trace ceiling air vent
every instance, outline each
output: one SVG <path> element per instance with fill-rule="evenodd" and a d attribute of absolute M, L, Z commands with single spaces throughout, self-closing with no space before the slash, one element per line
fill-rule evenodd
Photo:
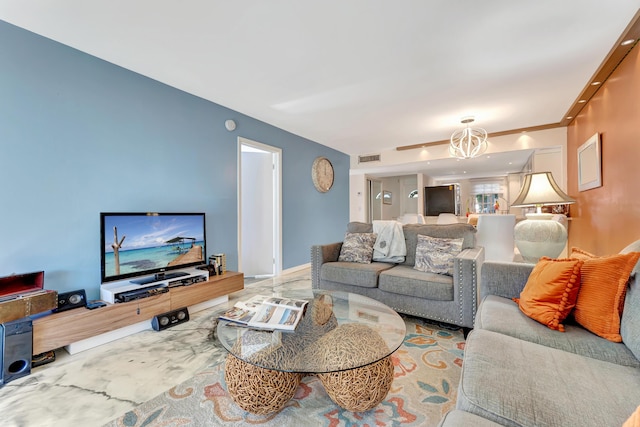
<path fill-rule="evenodd" d="M 380 161 L 380 154 L 377 154 L 373 155 L 359 156 L 359 163 L 371 162 L 376 161 Z"/>

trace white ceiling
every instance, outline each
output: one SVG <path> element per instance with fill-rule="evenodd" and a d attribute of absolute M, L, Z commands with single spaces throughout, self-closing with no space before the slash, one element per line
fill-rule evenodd
<path fill-rule="evenodd" d="M 369 154 L 404 146 L 445 139 L 460 126 L 461 116 L 475 115 L 475 125 L 496 132 L 559 122 L 613 46 L 640 7 L 640 0 L 549 0 L 527 1 L 499 0 L 407 0 L 401 1 L 341 0 L 247 0 L 241 1 L 195 0 L 179 1 L 169 0 L 0 0 L 0 19 L 49 38 L 350 155 Z"/>

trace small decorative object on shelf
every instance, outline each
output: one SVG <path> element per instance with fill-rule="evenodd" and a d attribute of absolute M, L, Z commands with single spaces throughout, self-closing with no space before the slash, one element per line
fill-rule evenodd
<path fill-rule="evenodd" d="M 226 255 L 222 253 L 220 254 L 214 254 L 209 257 L 209 264 L 212 268 L 213 274 L 210 270 L 210 274 L 217 275 L 215 274 L 222 275 L 226 270 Z"/>

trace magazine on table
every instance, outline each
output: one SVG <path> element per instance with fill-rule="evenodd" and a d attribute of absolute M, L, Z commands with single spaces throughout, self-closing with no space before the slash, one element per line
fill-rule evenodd
<path fill-rule="evenodd" d="M 272 296 L 257 295 L 246 301 L 240 301 L 235 304 L 233 308 L 218 316 L 222 319 L 252 328 L 272 330 L 294 330 L 303 315 L 306 306 L 309 301 Z"/>

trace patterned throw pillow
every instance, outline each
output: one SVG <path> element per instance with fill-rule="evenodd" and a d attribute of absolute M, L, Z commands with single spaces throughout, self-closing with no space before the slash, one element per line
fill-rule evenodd
<path fill-rule="evenodd" d="M 462 250 L 463 238 L 455 239 L 435 238 L 424 235 L 417 235 L 418 240 L 416 248 L 415 263 L 414 269 L 421 271 L 453 276 L 453 271 L 454 259 Z"/>
<path fill-rule="evenodd" d="M 337 261 L 354 262 L 358 262 L 362 264 L 371 264 L 371 259 L 373 256 L 373 245 L 376 243 L 377 233 L 347 233 L 344 237 L 344 242 L 342 242 L 342 248 L 340 248 L 340 255 Z"/>
<path fill-rule="evenodd" d="M 338 261 L 361 263 L 371 263 L 375 242 L 377 237 L 377 233 L 346 233 L 344 241 L 342 245 Z"/>

